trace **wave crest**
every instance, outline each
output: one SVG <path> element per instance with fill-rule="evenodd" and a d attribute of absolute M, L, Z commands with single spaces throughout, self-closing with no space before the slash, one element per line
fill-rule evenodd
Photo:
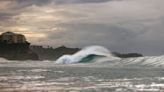
<path fill-rule="evenodd" d="M 104 47 L 100 46 L 90 46 L 85 48 L 84 48 L 80 51 L 72 55 L 64 55 L 57 60 L 56 63 L 59 64 L 66 64 L 81 63 L 95 61 L 97 61 L 98 58 L 106 58 L 109 60 L 107 61 L 112 60 L 118 59 L 118 58 L 113 56 L 109 50 Z M 98 62 L 102 62 L 101 60 Z"/>

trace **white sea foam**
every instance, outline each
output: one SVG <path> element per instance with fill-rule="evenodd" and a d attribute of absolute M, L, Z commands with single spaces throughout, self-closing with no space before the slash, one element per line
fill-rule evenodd
<path fill-rule="evenodd" d="M 76 53 L 72 55 L 64 55 L 58 59 L 55 63 L 60 64 L 68 64 L 81 63 L 85 63 L 82 60 L 86 58 L 90 58 L 92 54 L 93 55 L 96 55 L 90 60 L 86 62 L 94 63 L 92 62 L 93 60 L 95 64 L 96 63 L 100 63 L 105 62 L 106 65 L 108 62 L 108 65 L 111 64 L 119 66 L 142 66 L 159 67 L 163 67 L 164 65 L 164 55 L 162 56 L 149 56 L 133 58 L 123 58 L 125 59 L 121 58 L 123 59 L 113 56 L 115 55 L 112 55 L 110 51 L 104 47 L 100 46 L 89 46 L 91 47 L 87 47 Z"/>
<path fill-rule="evenodd" d="M 125 65 L 123 66 L 130 65 L 134 65 L 138 66 L 136 65 L 141 66 L 148 66 L 159 67 L 163 67 L 164 65 L 164 56 L 148 56 L 144 57 L 132 58 L 122 59 L 118 62 L 121 62 L 117 65 Z"/>
<path fill-rule="evenodd" d="M 0 63 L 3 62 L 8 62 L 10 61 L 3 58 L 0 58 Z"/>
<path fill-rule="evenodd" d="M 87 62 L 89 62 L 94 60 L 98 62 L 101 62 L 103 60 L 103 61 L 107 59 L 109 62 L 109 60 L 112 61 L 110 60 L 120 59 L 118 58 L 113 56 L 109 50 L 104 47 L 100 46 L 89 46 L 91 47 L 87 47 L 76 53 L 72 55 L 64 55 L 58 59 L 55 63 L 60 64 L 70 64 L 82 62 L 82 60 L 86 59 L 89 60 L 87 59 L 91 60 Z M 100 57 L 103 58 L 103 59 L 99 60 Z"/>

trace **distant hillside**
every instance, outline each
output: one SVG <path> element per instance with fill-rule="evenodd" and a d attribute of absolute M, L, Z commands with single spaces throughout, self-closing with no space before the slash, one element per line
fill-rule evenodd
<path fill-rule="evenodd" d="M 73 54 L 79 51 L 81 49 L 77 48 L 70 48 L 63 46 L 56 48 L 55 49 L 51 47 L 45 48 L 41 46 L 32 46 L 30 47 L 31 49 L 32 50 L 36 53 L 38 54 L 40 60 L 56 60 L 63 55 L 68 54 Z M 117 57 L 123 58 L 138 57 L 142 57 L 143 55 L 138 53 L 134 53 L 120 54 L 122 53 L 113 52 L 113 56 L 114 55 Z"/>
<path fill-rule="evenodd" d="M 41 47 L 43 46 L 32 46 L 29 48 L 33 49 L 31 50 L 38 54 L 40 60 L 56 60 L 63 55 L 68 54 L 73 54 L 79 51 L 81 49 L 77 48 L 68 48 L 64 46 L 59 47 L 54 49 L 52 47 L 46 48 Z"/>
<path fill-rule="evenodd" d="M 125 58 L 138 57 L 143 57 L 143 55 L 138 53 L 128 53 L 124 54 L 116 52 L 113 52 L 114 55 L 121 58 Z"/>

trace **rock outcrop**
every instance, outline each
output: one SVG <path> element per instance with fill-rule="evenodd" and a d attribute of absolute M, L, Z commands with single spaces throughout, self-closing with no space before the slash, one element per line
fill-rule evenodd
<path fill-rule="evenodd" d="M 39 59 L 37 54 L 33 52 L 30 48 L 30 43 L 25 40 L 25 36 L 20 34 L 16 34 L 11 32 L 5 32 L 7 33 L 2 33 L 4 34 L 0 35 L 0 57 L 5 58 L 9 60 L 37 60 Z"/>
<path fill-rule="evenodd" d="M 128 58 L 139 57 L 143 57 L 143 55 L 139 53 L 128 53 L 124 54 L 116 52 L 113 52 L 113 55 L 117 57 L 124 58 Z"/>

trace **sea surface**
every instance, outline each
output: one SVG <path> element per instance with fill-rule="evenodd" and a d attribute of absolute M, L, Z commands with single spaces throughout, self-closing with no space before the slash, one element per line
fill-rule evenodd
<path fill-rule="evenodd" d="M 7 61 L 9 62 L 0 62 L 0 92 L 164 92 L 164 69 L 160 68 L 142 68 L 114 67 L 110 67 L 97 64 L 98 65 L 90 64 L 79 64 L 61 65 L 57 65 L 50 61 L 38 62 L 40 61 L 11 61 L 13 62 Z"/>

